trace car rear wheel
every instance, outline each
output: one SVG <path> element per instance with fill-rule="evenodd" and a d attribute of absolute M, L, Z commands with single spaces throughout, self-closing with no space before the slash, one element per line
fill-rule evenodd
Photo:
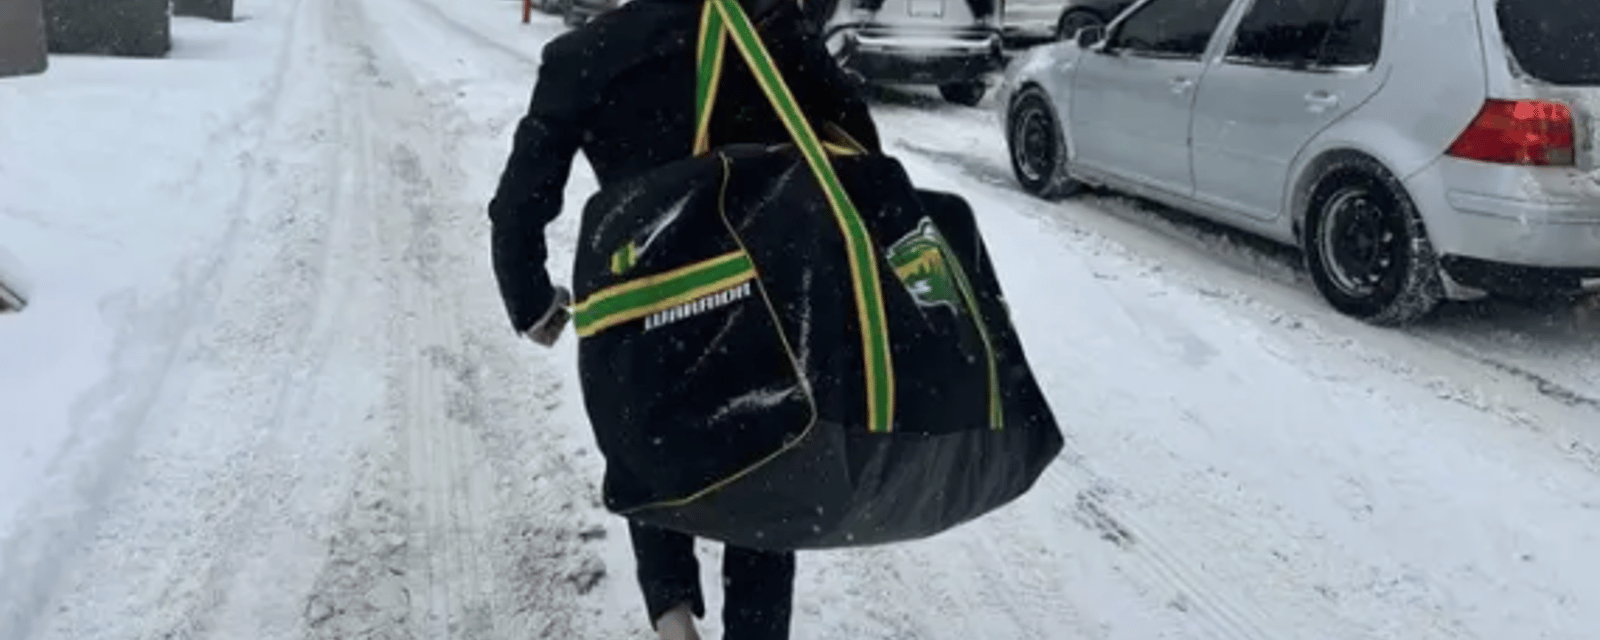
<path fill-rule="evenodd" d="M 1311 192 L 1303 242 L 1309 272 L 1320 293 L 1339 312 L 1376 325 L 1397 326 L 1412 323 L 1428 315 L 1444 296 L 1439 262 L 1416 210 L 1404 187 L 1384 168 L 1371 158 L 1360 157 L 1342 161 L 1325 171 Z"/>
<path fill-rule="evenodd" d="M 1058 22 L 1056 35 L 1059 40 L 1066 41 L 1075 40 L 1078 31 L 1084 28 L 1106 25 L 1105 21 L 1092 10 L 1078 8 L 1065 11 Z"/>
<path fill-rule="evenodd" d="M 987 83 L 982 80 L 974 80 L 965 82 L 945 84 L 939 86 L 940 93 L 947 101 L 965 106 L 975 106 L 979 104 L 987 91 Z"/>
<path fill-rule="evenodd" d="M 1067 149 L 1064 132 L 1056 117 L 1054 108 L 1046 94 L 1035 86 L 1024 90 L 1014 99 L 1007 115 L 1007 140 L 1014 174 L 1023 188 L 1030 193 L 1047 199 L 1067 196 L 1081 189 L 1082 184 L 1071 178 L 1067 171 Z"/>

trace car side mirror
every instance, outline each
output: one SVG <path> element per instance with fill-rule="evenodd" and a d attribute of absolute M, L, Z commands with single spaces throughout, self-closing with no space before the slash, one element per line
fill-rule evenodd
<path fill-rule="evenodd" d="M 1105 27 L 1097 25 L 1083 28 L 1078 30 L 1075 37 L 1077 45 L 1081 48 L 1088 49 L 1106 40 L 1107 32 Z"/>

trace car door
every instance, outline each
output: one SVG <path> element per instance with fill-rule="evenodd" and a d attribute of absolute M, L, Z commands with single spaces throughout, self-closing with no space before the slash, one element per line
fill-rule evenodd
<path fill-rule="evenodd" d="M 1193 190 L 1188 143 L 1190 110 L 1195 96 L 1194 90 L 1203 68 L 1202 56 L 1233 0 L 1152 0 L 1137 7 L 1112 26 L 1108 39 L 1083 54 L 1069 90 L 1069 127 L 1075 147 L 1075 161 L 1091 172 L 1097 171 L 1176 194 L 1189 195 Z"/>
<path fill-rule="evenodd" d="M 1360 105 L 1381 87 L 1384 77 L 1378 65 L 1384 24 L 1385 0 L 1254 0 L 1240 20 L 1222 60 L 1210 69 L 1198 90 L 1192 121 L 1192 155 L 1197 199 L 1259 220 L 1273 220 L 1284 214 L 1284 196 L 1290 167 L 1298 153 L 1315 135 Z"/>

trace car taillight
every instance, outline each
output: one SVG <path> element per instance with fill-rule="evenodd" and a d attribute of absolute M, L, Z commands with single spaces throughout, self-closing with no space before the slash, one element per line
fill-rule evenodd
<path fill-rule="evenodd" d="M 1455 157 L 1493 163 L 1544 166 L 1572 166 L 1575 162 L 1575 131 L 1571 109 L 1566 104 L 1533 100 L 1503 100 L 1491 99 L 1486 101 L 1475 119 L 1450 147 L 1446 154 Z"/>

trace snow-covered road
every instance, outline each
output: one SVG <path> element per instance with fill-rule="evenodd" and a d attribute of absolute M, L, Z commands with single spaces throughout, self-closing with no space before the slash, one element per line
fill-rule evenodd
<path fill-rule="evenodd" d="M 518 3 L 500 0 L 238 0 L 247 20 L 225 26 L 179 20 L 174 61 L 57 58 L 46 76 L 0 82 L 0 247 L 28 272 L 33 305 L 0 325 L 0 639 L 647 638 L 624 526 L 597 506 L 600 466 L 578 397 L 573 337 L 546 352 L 510 337 L 489 269 L 484 209 L 537 72 L 539 47 L 562 28 L 550 15 L 517 24 Z M 1454 305 L 1434 325 L 1404 332 L 1370 328 L 1331 314 L 1306 284 L 1291 255 L 1116 195 L 1045 204 L 1014 188 L 992 114 L 885 90 L 874 109 L 892 149 L 922 186 L 959 191 L 975 203 L 1031 358 L 1068 434 L 1068 451 L 1033 492 L 994 516 L 930 540 L 897 546 L 801 555 L 795 639 L 1393 639 L 1590 639 L 1600 622 L 1600 311 L 1502 304 Z M 595 183 L 580 161 L 567 192 L 569 212 L 550 229 L 557 278 L 567 275 L 580 205 Z M 702 565 L 715 607 L 717 547 L 706 544 Z"/>

